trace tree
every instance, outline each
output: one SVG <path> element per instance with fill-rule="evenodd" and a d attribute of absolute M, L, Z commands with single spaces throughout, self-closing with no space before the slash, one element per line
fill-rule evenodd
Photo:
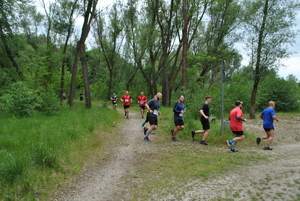
<path fill-rule="evenodd" d="M 80 40 L 78 41 L 73 65 L 71 83 L 69 97 L 68 103 L 71 107 L 72 106 L 75 93 L 76 74 L 77 72 L 78 58 L 81 62 L 84 81 L 85 95 L 85 100 L 86 108 L 91 108 L 91 97 L 89 84 L 88 77 L 88 73 L 86 57 L 85 44 L 86 39 L 90 31 L 92 21 L 95 17 L 96 11 L 96 7 L 98 0 L 84 0 L 84 5 L 86 5 L 85 9 L 84 18 Z"/>
<path fill-rule="evenodd" d="M 255 118 L 256 99 L 258 88 L 262 75 L 269 69 L 275 69 L 279 67 L 278 60 L 288 57 L 289 53 L 287 50 L 287 45 L 292 43 L 295 38 L 295 33 L 291 28 L 294 26 L 293 21 L 295 18 L 296 12 L 299 8 L 299 3 L 292 0 L 280 1 L 282 0 L 272 0 L 274 1 L 266 0 L 263 1 L 259 0 L 247 0 L 243 3 L 244 7 L 243 19 L 246 24 L 246 34 L 248 41 L 248 46 L 253 46 L 254 48 L 252 60 L 254 67 L 254 81 L 251 96 L 250 118 Z"/>
<path fill-rule="evenodd" d="M 16 57 L 16 53 L 17 51 L 12 50 L 15 45 L 14 43 L 13 45 L 15 35 L 13 30 L 19 26 L 17 26 L 18 18 L 18 13 L 21 13 L 21 10 L 26 8 L 28 2 L 26 1 L 7 1 L 1 0 L 0 3 L 0 48 L 2 49 L 3 53 L 2 57 L 6 58 L 5 64 L 3 61 L 0 64 L 3 68 L 8 68 L 6 67 L 12 66 L 14 69 L 14 73 L 10 75 L 14 81 L 18 80 L 19 79 L 23 79 L 23 75 L 19 66 L 15 58 Z M 21 7 L 17 6 L 20 4 L 24 5 Z"/>
<path fill-rule="evenodd" d="M 119 52 L 122 48 L 123 38 L 122 33 L 123 29 L 123 25 L 121 21 L 121 16 L 119 6 L 118 4 L 114 4 L 111 9 L 109 15 L 109 24 L 105 27 L 105 16 L 101 13 L 97 16 L 96 21 L 95 35 L 96 41 L 99 45 L 100 53 L 103 54 L 104 59 L 109 72 L 108 88 L 107 95 L 107 99 L 111 96 L 113 88 L 113 83 L 117 73 L 118 67 L 118 63 L 120 60 Z"/>
<path fill-rule="evenodd" d="M 54 22 L 54 27 L 61 36 L 65 36 L 65 39 L 63 47 L 62 53 L 64 56 L 61 67 L 61 74 L 60 95 L 60 99 L 62 103 L 63 98 L 63 94 L 65 90 L 65 70 L 68 65 L 69 58 L 66 56 L 67 50 L 69 43 L 69 41 L 72 35 L 74 27 L 74 25 L 76 17 L 74 18 L 75 12 L 79 9 L 78 0 L 71 1 L 67 1 L 63 0 L 61 1 L 57 1 L 61 3 L 60 4 L 55 12 L 57 17 L 55 21 Z"/>

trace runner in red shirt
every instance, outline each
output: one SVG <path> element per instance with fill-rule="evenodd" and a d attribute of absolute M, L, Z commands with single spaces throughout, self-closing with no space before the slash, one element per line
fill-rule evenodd
<path fill-rule="evenodd" d="M 235 148 L 236 143 L 239 141 L 240 141 L 244 140 L 243 123 L 243 121 L 246 121 L 246 119 L 243 119 L 243 113 L 241 109 L 243 102 L 239 101 L 238 100 L 235 104 L 236 107 L 232 110 L 231 110 L 229 118 L 230 118 L 230 128 L 233 134 L 234 134 L 234 138 L 231 140 L 227 140 L 228 147 L 230 148 L 230 151 L 234 152 L 238 152 L 237 151 Z"/>
<path fill-rule="evenodd" d="M 124 104 L 124 114 L 128 120 L 129 117 L 129 111 L 130 105 L 132 101 L 132 99 L 130 95 L 129 96 L 128 91 L 125 92 L 125 95 L 122 96 L 121 100 Z"/>
<path fill-rule="evenodd" d="M 139 97 L 138 95 L 138 103 L 140 106 L 140 108 L 142 119 L 144 118 L 145 106 L 145 105 L 148 100 L 146 96 L 144 96 L 144 92 L 141 92 Z"/>

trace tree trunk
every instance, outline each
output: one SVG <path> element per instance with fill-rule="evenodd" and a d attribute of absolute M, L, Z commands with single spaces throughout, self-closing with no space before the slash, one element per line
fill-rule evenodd
<path fill-rule="evenodd" d="M 88 2 L 84 17 L 84 22 L 83 24 L 81 36 L 79 41 L 77 45 L 74 61 L 72 72 L 71 82 L 69 98 L 68 103 L 71 107 L 72 106 L 75 93 L 76 77 L 77 71 L 78 57 L 80 56 L 82 57 L 85 52 L 85 42 L 90 30 L 90 25 L 93 19 L 94 19 L 95 11 L 96 6 L 98 1 L 96 0 L 88 0 Z M 85 91 L 86 99 L 86 104 L 87 108 L 89 108 L 90 104 L 87 100 L 87 96 L 91 95 L 90 94 L 89 87 L 86 86 L 86 84 L 89 85 L 88 79 L 88 75 L 87 77 L 84 77 L 85 86 L 85 90 L 89 90 Z M 87 68 L 87 64 L 83 64 L 82 68 Z M 87 70 L 88 69 L 83 69 L 83 71 Z M 89 97 L 89 101 L 90 99 L 90 97 Z M 89 93 L 88 95 L 86 94 Z"/>
<path fill-rule="evenodd" d="M 262 46 L 263 38 L 265 30 L 267 15 L 268 17 L 268 4 L 269 0 L 265 0 L 265 3 L 263 12 L 264 14 L 262 24 L 259 31 L 259 35 L 258 42 L 256 59 L 255 72 L 254 83 L 251 96 L 251 97 L 250 118 L 253 119 L 255 118 L 256 102 L 256 98 L 258 86 L 260 80 L 261 74 L 261 63 L 260 65 L 261 60 Z"/>
<path fill-rule="evenodd" d="M 188 35 L 187 31 L 188 23 L 189 23 L 188 21 L 187 4 L 187 0 L 183 0 L 183 22 L 182 39 L 183 50 L 182 53 L 182 85 L 183 91 L 185 91 L 187 86 L 187 61 L 188 43 Z"/>
<path fill-rule="evenodd" d="M 87 63 L 86 59 L 85 46 L 81 46 L 81 48 L 82 48 L 80 52 L 81 52 L 80 60 L 81 60 L 83 76 L 84 80 L 85 96 L 85 105 L 87 109 L 90 108 L 91 108 L 91 96 L 89 83 L 88 74 L 88 70 Z"/>
<path fill-rule="evenodd" d="M 3 32 L 2 27 L 0 24 L 0 28 L 1 34 L 0 32 L 2 43 L 4 44 L 2 44 L 4 48 L 4 50 L 13 66 L 15 68 L 16 72 L 19 77 L 20 78 L 22 79 L 23 78 L 23 74 L 21 72 L 17 63 L 14 58 L 12 53 L 7 43 L 7 41 L 5 37 L 5 34 Z"/>
<path fill-rule="evenodd" d="M 71 12 L 69 16 L 69 21 L 67 34 L 66 39 L 64 44 L 63 55 L 65 55 L 67 51 L 68 43 L 69 40 L 71 36 L 73 21 L 73 15 L 76 8 L 77 0 L 76 0 L 73 5 Z M 61 103 L 62 105 L 63 95 L 64 91 L 65 93 L 65 67 L 68 60 L 67 58 L 64 58 L 62 62 L 61 77 L 61 84 L 60 95 Z"/>

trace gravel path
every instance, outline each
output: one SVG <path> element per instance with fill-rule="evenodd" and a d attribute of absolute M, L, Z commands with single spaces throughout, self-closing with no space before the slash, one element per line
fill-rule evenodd
<path fill-rule="evenodd" d="M 257 150 L 257 147 L 253 148 L 244 149 L 242 153 L 235 154 L 247 154 L 247 152 L 263 156 L 270 156 L 267 160 L 262 161 L 258 164 L 252 164 L 247 167 L 241 167 L 225 175 L 212 176 L 208 181 L 191 180 L 184 186 L 177 190 L 176 194 L 168 194 L 166 188 L 163 196 L 158 194 L 152 196 L 160 198 L 151 200 L 184 200 L 188 201 L 193 200 L 300 200 L 300 159 L 299 132 L 300 126 L 298 118 L 293 120 L 283 120 L 276 125 L 274 146 L 274 151 L 269 151 Z M 75 182 L 58 194 L 54 200 L 78 201 L 84 200 L 111 201 L 132 200 L 135 193 L 130 191 L 130 184 L 125 183 L 127 177 L 135 174 L 135 165 L 139 163 L 139 158 L 143 155 L 155 154 L 158 149 L 155 144 L 143 142 L 143 137 L 141 125 L 142 121 L 138 113 L 131 112 L 130 119 L 126 120 L 126 123 L 120 127 L 119 135 L 122 136 L 113 148 L 109 157 L 98 165 L 82 174 Z M 250 130 L 258 136 L 264 135 L 260 120 L 250 120 L 245 123 L 245 130 Z"/>
<path fill-rule="evenodd" d="M 120 186 L 125 187 L 127 186 L 122 184 L 122 178 L 135 173 L 134 164 L 138 163 L 137 156 L 150 151 L 151 146 L 147 146 L 147 143 L 143 141 L 143 136 L 141 124 L 143 122 L 139 114 L 130 111 L 130 119 L 126 119 L 126 123 L 120 127 L 119 135 L 121 136 L 121 141 L 116 142 L 116 146 L 111 151 L 111 156 L 106 160 L 104 164 L 102 163 L 82 174 L 75 183 L 71 185 L 57 196 L 55 200 L 76 201 L 91 200 L 104 201 L 108 201 L 125 200 L 131 200 L 131 193 L 125 189 L 120 189 Z"/>

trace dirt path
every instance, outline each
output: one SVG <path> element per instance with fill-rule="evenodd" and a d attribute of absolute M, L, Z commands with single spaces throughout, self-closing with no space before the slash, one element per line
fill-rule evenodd
<path fill-rule="evenodd" d="M 279 124 L 275 125 L 276 129 L 276 134 L 274 144 L 277 147 L 272 151 L 268 151 L 258 150 L 256 147 L 244 149 L 242 153 L 235 154 L 251 154 L 263 156 L 269 156 L 267 160 L 260 161 L 259 164 L 251 164 L 247 167 L 241 167 L 232 171 L 225 175 L 212 176 L 207 182 L 196 180 L 189 181 L 188 184 L 179 189 L 176 189 L 176 194 L 168 194 L 168 189 L 161 189 L 165 194 L 153 195 L 153 200 L 184 200 L 188 201 L 193 200 L 300 200 L 300 147 L 298 142 L 300 125 L 298 119 L 292 120 L 282 120 Z M 132 200 L 135 192 L 130 192 L 130 185 L 125 183 L 127 177 L 135 174 L 135 165 L 139 163 L 139 158 L 144 155 L 148 155 L 155 154 L 159 148 L 153 143 L 142 142 L 143 138 L 141 124 L 142 120 L 138 113 L 131 112 L 130 120 L 126 120 L 126 124 L 122 125 L 119 132 L 121 141 L 117 142 L 109 157 L 104 164 L 102 163 L 92 169 L 87 171 L 74 183 L 58 196 L 55 200 L 88 200 L 107 201 Z M 255 133 L 259 137 L 265 133 L 262 130 L 260 120 L 250 120 L 245 125 L 245 129 Z"/>
<path fill-rule="evenodd" d="M 126 185 L 122 185 L 122 178 L 129 174 L 132 175 L 134 170 L 134 164 L 138 163 L 137 156 L 149 151 L 150 146 L 147 146 L 147 142 L 143 142 L 143 137 L 141 123 L 143 122 L 139 114 L 131 111 L 130 115 L 130 119 L 126 119 L 126 123 L 120 127 L 119 135 L 121 135 L 121 142 L 117 142 L 115 147 L 111 152 L 111 156 L 107 159 L 105 164 L 102 163 L 80 176 L 77 182 L 76 182 L 70 186 L 55 199 L 58 200 L 82 201 L 85 200 L 93 201 L 91 200 L 104 201 L 131 200 L 131 194 L 124 189 L 120 189 L 120 186 L 126 187 Z"/>
<path fill-rule="evenodd" d="M 180 197 L 180 200 L 235 200 L 264 200 L 262 201 L 271 200 L 289 200 L 300 201 L 300 145 L 299 147 L 300 126 L 298 118 L 293 120 L 282 120 L 275 125 L 275 140 L 271 147 L 275 146 L 273 151 L 256 150 L 255 144 L 252 148 L 243 149 L 243 153 L 235 153 L 238 154 L 253 154 L 256 156 L 268 156 L 266 160 L 259 161 L 259 164 L 251 164 L 247 167 L 241 167 L 233 170 L 225 175 L 212 176 L 206 183 L 198 180 L 194 180 L 190 182 L 184 187 L 177 191 L 176 195 L 172 194 L 165 197 L 164 200 L 177 200 L 176 198 Z M 254 120 L 248 120 L 244 125 L 245 129 L 253 133 L 257 136 L 263 136 L 264 132 L 261 124 L 261 120 L 258 119 Z"/>

